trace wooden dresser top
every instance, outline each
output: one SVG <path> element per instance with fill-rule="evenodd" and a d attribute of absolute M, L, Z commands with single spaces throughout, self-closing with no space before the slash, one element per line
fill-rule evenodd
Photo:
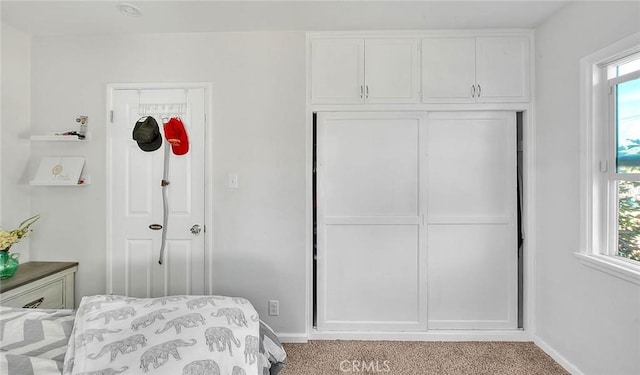
<path fill-rule="evenodd" d="M 31 262 L 21 263 L 15 274 L 10 279 L 0 280 L 0 294 L 21 286 L 54 274 L 70 268 L 78 266 L 78 262 Z"/>

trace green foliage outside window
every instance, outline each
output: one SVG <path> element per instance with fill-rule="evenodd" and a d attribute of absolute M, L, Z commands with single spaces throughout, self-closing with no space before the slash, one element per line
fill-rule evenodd
<path fill-rule="evenodd" d="M 618 184 L 618 256 L 640 261 L 640 203 L 638 194 L 640 191 L 640 182 L 626 181 L 620 181 Z"/>
<path fill-rule="evenodd" d="M 640 261 L 640 182 L 628 181 L 618 181 L 618 255 L 622 257 Z M 632 139 L 628 145 L 618 147 L 618 170 L 627 173 L 640 173 L 640 140 L 636 139 Z"/>

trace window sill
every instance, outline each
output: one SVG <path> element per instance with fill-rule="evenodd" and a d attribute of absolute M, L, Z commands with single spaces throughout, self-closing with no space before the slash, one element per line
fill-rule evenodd
<path fill-rule="evenodd" d="M 640 286 L 640 265 L 637 266 L 621 260 L 618 260 L 612 257 L 608 256 L 579 253 L 573 253 L 579 259 L 581 263 L 588 267 L 608 274 L 629 282 Z"/>

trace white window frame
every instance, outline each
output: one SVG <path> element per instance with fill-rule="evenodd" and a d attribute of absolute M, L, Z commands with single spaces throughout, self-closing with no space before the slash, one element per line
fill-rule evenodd
<path fill-rule="evenodd" d="M 607 189 L 603 189 L 606 195 L 602 199 L 608 199 L 608 208 L 609 215 L 607 230 L 606 255 L 616 256 L 618 249 L 617 221 L 618 215 L 618 209 L 617 184 L 618 181 L 629 181 L 640 182 L 640 173 L 618 173 L 616 165 L 617 155 L 617 150 L 615 146 L 617 137 L 616 128 L 616 106 L 617 98 L 616 85 L 640 78 L 640 71 L 636 71 L 616 78 L 609 79 L 606 86 L 609 99 L 608 113 L 606 126 L 608 126 L 608 136 L 602 140 L 607 143 L 603 146 L 607 153 L 607 160 L 608 170 L 606 174 L 607 182 Z M 638 264 L 637 261 L 622 259 L 621 260 Z"/>
<path fill-rule="evenodd" d="M 581 109 L 581 153 L 580 206 L 581 210 L 580 221 L 580 251 L 574 254 L 584 265 L 635 284 L 640 285 L 640 262 L 626 260 L 614 255 L 617 251 L 617 238 L 612 238 L 612 234 L 617 232 L 615 226 L 617 222 L 617 202 L 610 198 L 614 195 L 609 193 L 609 189 L 615 186 L 615 170 L 615 155 L 611 155 L 611 148 L 608 143 L 615 134 L 611 133 L 610 99 L 606 68 L 611 63 L 640 52 L 640 33 L 636 33 L 622 40 L 583 58 L 580 63 L 581 85 Z"/>

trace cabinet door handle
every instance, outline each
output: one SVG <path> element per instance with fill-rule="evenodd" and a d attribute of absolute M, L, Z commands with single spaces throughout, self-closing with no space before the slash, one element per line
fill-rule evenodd
<path fill-rule="evenodd" d="M 360 85 L 360 98 L 362 99 L 364 94 L 364 90 L 363 85 Z"/>
<path fill-rule="evenodd" d="M 44 297 L 42 297 L 40 298 L 35 300 L 24 305 L 23 308 L 32 308 L 34 309 L 39 307 L 44 301 Z"/>
<path fill-rule="evenodd" d="M 368 100 L 369 96 L 369 88 L 367 84 L 366 86 L 366 97 Z"/>
<path fill-rule="evenodd" d="M 481 94 L 481 87 L 479 83 L 478 85 L 478 98 L 480 98 Z"/>
<path fill-rule="evenodd" d="M 475 92 L 476 88 L 475 90 L 475 85 L 472 85 L 472 98 L 475 98 Z"/>

